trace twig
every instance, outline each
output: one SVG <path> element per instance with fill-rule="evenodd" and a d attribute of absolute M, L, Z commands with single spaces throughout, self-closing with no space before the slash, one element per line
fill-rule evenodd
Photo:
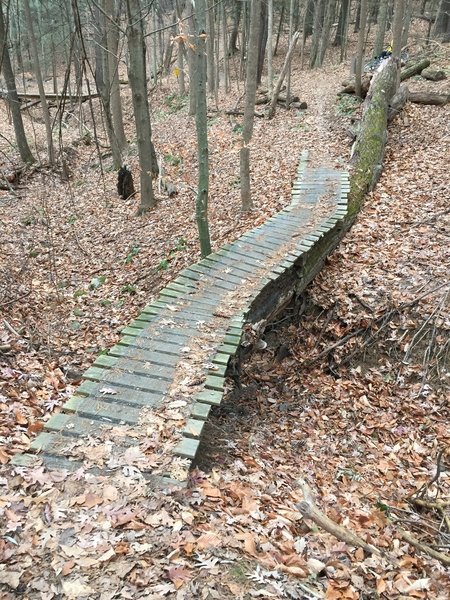
<path fill-rule="evenodd" d="M 437 455 L 436 462 L 436 473 L 433 477 L 430 482 L 423 484 L 414 494 L 414 496 L 419 497 L 423 499 L 426 492 L 432 484 L 439 480 L 442 469 L 441 461 L 444 451 L 443 449 L 440 449 Z M 412 501 L 415 499 L 411 496 L 410 500 Z"/>
<path fill-rule="evenodd" d="M 6 320 L 5 318 L 3 321 L 4 325 L 8 331 L 17 337 L 20 338 L 22 337 L 20 333 L 15 330 Z"/>
<path fill-rule="evenodd" d="M 333 535 L 338 539 L 350 545 L 363 548 L 367 552 L 371 554 L 385 555 L 381 550 L 374 546 L 367 543 L 361 538 L 340 525 L 337 524 L 318 509 L 313 499 L 311 489 L 305 481 L 300 479 L 298 482 L 304 495 L 304 500 L 295 505 L 305 518 L 310 519 L 317 525 Z"/>
<path fill-rule="evenodd" d="M 403 539 L 420 551 L 438 560 L 443 564 L 450 567 L 450 556 L 437 551 L 428 545 L 420 542 L 409 533 L 399 528 L 396 528 L 399 535 Z"/>

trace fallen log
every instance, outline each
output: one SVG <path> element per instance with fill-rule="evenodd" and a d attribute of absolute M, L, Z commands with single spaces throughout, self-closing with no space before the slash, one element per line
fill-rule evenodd
<path fill-rule="evenodd" d="M 267 95 L 261 97 L 256 99 L 255 103 L 256 105 L 260 105 L 268 103 L 270 101 L 270 97 Z M 276 99 L 278 103 L 286 103 L 286 96 L 280 96 Z M 291 103 L 294 102 L 299 102 L 300 100 L 299 96 L 292 96 L 291 99 Z"/>
<path fill-rule="evenodd" d="M 80 102 L 84 102 L 91 98 L 98 98 L 100 95 L 97 93 L 74 95 L 71 96 L 66 94 L 57 94 L 49 92 L 45 94 L 45 98 L 50 101 L 69 100 L 72 98 L 73 101 Z M 18 96 L 20 101 L 35 101 L 40 102 L 40 97 L 38 93 L 34 93 L 18 92 Z M 0 90 L 0 98 L 7 98 L 7 92 L 4 90 Z"/>
<path fill-rule="evenodd" d="M 243 116 L 244 114 L 244 112 L 240 110 L 232 109 L 228 110 L 226 110 L 225 113 L 226 115 L 235 116 Z M 264 118 L 265 115 L 263 113 L 255 112 L 254 115 L 259 118 Z"/>
<path fill-rule="evenodd" d="M 421 73 L 421 77 L 434 82 L 439 81 L 446 79 L 446 75 L 444 71 L 440 70 L 435 70 L 427 68 L 428 69 L 424 69 Z"/>
<path fill-rule="evenodd" d="M 355 216 L 363 202 L 366 193 L 372 190 L 378 180 L 381 173 L 387 135 L 387 127 L 389 106 L 397 90 L 397 85 L 399 65 L 399 60 L 391 56 L 376 72 L 372 79 L 368 94 L 364 102 L 360 127 L 358 135 L 352 150 L 351 161 L 353 168 L 350 180 L 349 206 L 348 213 L 350 217 Z"/>
<path fill-rule="evenodd" d="M 414 103 L 430 105 L 444 105 L 448 103 L 450 99 L 450 94 L 442 94 L 431 92 L 425 92 L 419 91 L 417 92 L 410 92 L 409 97 L 409 101 Z"/>
<path fill-rule="evenodd" d="M 356 89 L 356 85 L 355 80 L 350 80 L 352 81 L 343 82 L 344 88 L 337 95 L 346 94 L 354 94 Z M 363 75 L 361 82 L 361 93 L 363 98 L 366 96 L 369 89 L 371 79 L 368 75 Z"/>
<path fill-rule="evenodd" d="M 402 70 L 400 74 L 400 80 L 403 81 L 413 76 L 421 73 L 425 69 L 430 66 L 430 59 L 424 59 L 407 68 Z"/>

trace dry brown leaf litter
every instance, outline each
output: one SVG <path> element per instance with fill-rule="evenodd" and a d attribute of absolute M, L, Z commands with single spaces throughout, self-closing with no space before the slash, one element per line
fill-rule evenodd
<path fill-rule="evenodd" d="M 406 365 L 399 381 L 391 379 L 399 360 L 362 368 L 356 363 L 324 369 L 323 365 L 301 369 L 302 361 L 372 316 L 349 296 L 349 289 L 375 312 L 415 297 L 425 284 L 431 287 L 445 278 L 448 199 L 445 194 L 445 131 L 449 110 L 413 106 L 393 129 L 386 173 L 354 229 L 311 289 L 311 299 L 326 310 L 338 299 L 337 318 L 285 332 L 292 356 L 278 364 L 267 352 L 245 367 L 244 389 L 212 426 L 216 445 L 222 437 L 228 451 L 215 457 L 217 468 L 208 477 L 194 471 L 189 492 L 150 493 L 139 472 L 144 463 L 157 465 L 172 443 L 170 426 L 157 419 L 148 424 L 147 438 L 126 451 L 118 465 L 109 445 L 99 444 L 101 438 L 74 442 L 87 457 L 110 465 L 111 478 L 43 472 L 40 467 L 1 480 L 4 492 L 0 499 L 4 518 L 1 580 L 8 597 L 127 598 L 320 597 L 335 598 L 382 597 L 447 598 L 448 583 L 439 564 L 419 555 L 396 535 L 394 527 L 386 520 L 385 504 L 411 514 L 406 498 L 433 478 L 438 448 L 448 444 L 448 407 L 440 387 L 422 390 L 420 377 L 410 385 L 418 364 Z M 17 303 L 2 306 L 7 324 L 0 343 L 12 346 L 14 358 L 2 370 L 8 402 L 3 403 L 4 435 L 12 451 L 26 448 L 46 408 L 51 411 L 71 394 L 71 385 L 101 349 L 117 340 L 117 330 L 178 270 L 196 259 L 197 245 L 192 212 L 194 193 L 183 185 L 195 187 L 195 152 L 192 121 L 177 113 L 155 125 L 155 140 L 160 152 L 182 157 L 182 162 L 165 168 L 180 188 L 179 198 L 161 201 L 158 210 L 141 219 L 134 218 L 135 204 L 116 200 L 114 175 L 107 174 L 106 191 L 93 180 L 95 156 L 80 155 L 70 192 L 51 173 L 34 177 L 20 199 L 2 198 L 7 255 L 5 292 Z M 343 71 L 332 67 L 318 90 L 307 84 L 317 76 L 302 72 L 299 85 L 311 107 L 302 117 L 280 111 L 272 124 L 257 121 L 253 172 L 258 208 L 246 220 L 240 215 L 236 148 L 231 125 L 222 116 L 211 128 L 213 170 L 211 224 L 216 248 L 286 204 L 300 149 L 310 147 L 314 164 L 345 164 L 348 146 L 334 114 L 334 95 Z M 295 477 L 308 478 L 323 510 L 332 518 L 396 555 L 396 566 L 354 550 L 325 533 L 309 528 L 294 506 L 302 497 Z M 408 528 L 432 544 L 438 528 L 434 514 L 424 517 L 412 511 Z M 411 334 L 434 311 L 445 290 L 425 298 L 409 327 Z M 445 472 L 439 482 L 443 496 L 448 492 Z M 166 259 L 170 269 L 157 268 Z M 318 329 L 323 335 L 316 349 Z M 400 333 L 397 321 L 392 336 Z M 408 203 L 400 196 L 407 190 Z"/>

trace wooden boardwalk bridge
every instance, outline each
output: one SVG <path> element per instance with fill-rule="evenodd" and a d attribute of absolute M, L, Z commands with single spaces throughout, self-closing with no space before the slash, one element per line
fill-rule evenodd
<path fill-rule="evenodd" d="M 68 449 L 75 440 L 93 435 L 103 428 L 138 427 L 144 413 L 151 420 L 153 411 L 160 419 L 166 405 L 181 410 L 172 450 L 175 455 L 191 460 L 195 458 L 203 428 L 212 406 L 221 404 L 227 369 L 242 344 L 251 344 L 257 336 L 255 323 L 269 320 L 279 314 L 295 295 L 301 292 L 320 269 L 328 253 L 336 244 L 343 219 L 347 213 L 348 175 L 332 168 L 311 169 L 307 165 L 307 156 L 303 153 L 293 188 L 291 204 L 261 225 L 197 263 L 183 270 L 133 322 L 123 330 L 121 340 L 105 355 L 101 355 L 84 374 L 84 381 L 59 413 L 52 416 L 31 446 L 29 453 L 13 458 L 16 465 L 34 464 L 37 453 L 47 466 L 72 470 L 79 468 L 84 462 L 72 458 Z"/>

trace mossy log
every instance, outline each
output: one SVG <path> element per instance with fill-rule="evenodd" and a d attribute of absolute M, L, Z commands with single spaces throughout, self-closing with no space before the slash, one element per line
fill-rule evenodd
<path fill-rule="evenodd" d="M 409 67 L 404 69 L 401 71 L 400 80 L 403 81 L 413 76 L 421 73 L 422 71 L 430 66 L 430 59 L 424 59 L 414 64 Z"/>
<path fill-rule="evenodd" d="M 421 77 L 434 82 L 443 80 L 447 78 L 445 72 L 441 70 L 437 70 L 426 68 L 428 69 L 424 69 L 421 73 Z"/>
<path fill-rule="evenodd" d="M 399 60 L 392 57 L 386 61 L 384 66 L 374 74 L 364 105 L 359 132 L 354 145 L 351 160 L 353 167 L 350 183 L 349 206 L 349 217 L 352 218 L 359 210 L 363 202 L 366 193 L 372 190 L 378 180 L 381 173 L 387 135 L 388 112 L 391 101 L 397 91 L 398 81 Z"/>

